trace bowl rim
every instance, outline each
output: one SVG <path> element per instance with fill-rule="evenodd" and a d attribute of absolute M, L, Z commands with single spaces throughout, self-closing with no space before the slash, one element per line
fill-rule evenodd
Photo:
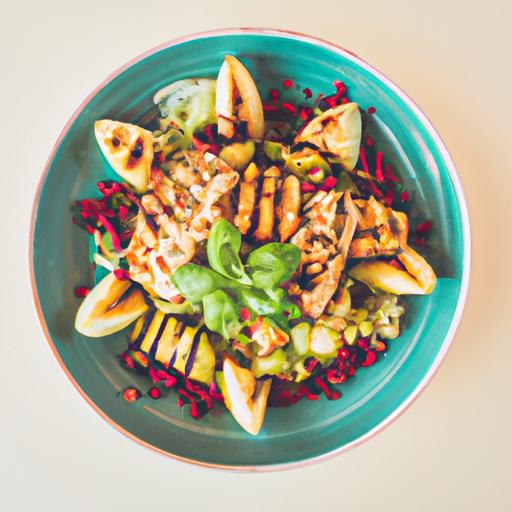
<path fill-rule="evenodd" d="M 89 93 L 72 114 L 60 133 L 45 164 L 36 189 L 31 212 L 29 235 L 29 266 L 32 294 L 38 318 L 48 344 L 63 371 L 79 393 L 98 415 L 116 430 L 137 443 L 155 452 L 180 461 L 203 467 L 243 472 L 258 472 L 279 471 L 307 466 L 333 457 L 349 450 L 372 438 L 396 420 L 415 400 L 425 388 L 438 370 L 450 347 L 461 321 L 468 294 L 471 263 L 471 238 L 469 217 L 467 203 L 461 182 L 450 154 L 440 136 L 430 120 L 420 108 L 402 89 L 379 70 L 351 51 L 318 37 L 283 29 L 253 27 L 235 27 L 203 31 L 173 39 L 156 46 L 136 56 L 114 71 Z M 337 54 L 356 63 L 389 87 L 414 113 L 433 140 L 445 164 L 454 187 L 462 228 L 463 253 L 461 286 L 454 314 L 444 340 L 432 364 L 424 377 L 402 403 L 390 414 L 372 429 L 348 443 L 323 454 L 292 462 L 260 465 L 226 465 L 206 462 L 173 454 L 139 438 L 111 419 L 80 386 L 63 361 L 51 336 L 43 314 L 35 278 L 34 257 L 34 240 L 37 215 L 42 190 L 57 151 L 68 132 L 78 117 L 92 99 L 115 78 L 133 65 L 162 50 L 187 42 L 204 38 L 230 35 L 266 35 L 292 39 L 312 44 Z"/>

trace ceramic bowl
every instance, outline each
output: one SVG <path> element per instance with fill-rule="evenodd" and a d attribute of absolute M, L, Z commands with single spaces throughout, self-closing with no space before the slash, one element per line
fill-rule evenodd
<path fill-rule="evenodd" d="M 432 125 L 411 99 L 384 75 L 352 53 L 327 42 L 304 35 L 275 30 L 235 29 L 198 34 L 166 43 L 136 58 L 107 78 L 80 105 L 62 131 L 44 170 L 33 210 L 30 261 L 35 304 L 50 347 L 76 389 L 105 420 L 127 436 L 145 446 L 178 459 L 215 467 L 254 470 L 291 467 L 322 459 L 368 439 L 397 417 L 423 389 L 443 359 L 460 320 L 467 290 L 470 265 L 469 228 L 467 210 L 459 180 L 447 150 Z M 93 125 L 96 119 L 109 118 L 136 123 L 152 106 L 152 95 L 165 84 L 188 77 L 215 77 L 226 53 L 240 57 L 247 65 L 263 95 L 271 86 L 280 86 L 284 77 L 301 86 L 283 91 L 291 101 L 304 98 L 300 89 L 307 86 L 315 93 L 332 90 L 333 79 L 341 79 L 348 87 L 350 98 L 363 108 L 376 107 L 369 130 L 411 194 L 411 220 L 432 219 L 433 227 L 426 253 L 440 278 L 431 296 L 407 298 L 403 334 L 391 344 L 386 357 L 374 366 L 358 371 L 357 376 L 341 387 L 343 398 L 337 401 L 302 401 L 290 408 L 269 408 L 262 432 L 255 438 L 244 432 L 227 412 L 220 407 L 198 422 L 176 405 L 176 397 L 158 401 L 142 400 L 131 406 L 118 396 L 120 390 L 134 383 L 144 390 L 149 386 L 120 367 L 115 356 L 127 346 L 124 332 L 101 339 L 86 339 L 72 328 L 79 303 L 73 292 L 75 285 L 93 282 L 86 233 L 72 224 L 70 208 L 74 200 L 97 194 L 95 182 L 114 176 L 103 159 L 94 138 Z"/>

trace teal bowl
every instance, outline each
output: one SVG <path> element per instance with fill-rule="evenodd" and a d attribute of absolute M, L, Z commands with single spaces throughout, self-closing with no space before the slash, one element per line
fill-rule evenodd
<path fill-rule="evenodd" d="M 433 375 L 447 351 L 460 320 L 466 296 L 470 267 L 470 240 L 467 210 L 461 186 L 447 149 L 426 117 L 407 95 L 381 73 L 350 52 L 322 40 L 290 32 L 256 29 L 230 29 L 194 35 L 169 42 L 134 59 L 111 75 L 83 101 L 64 128 L 45 167 L 36 196 L 32 219 L 30 266 L 35 303 L 45 335 L 56 358 L 78 391 L 107 422 L 138 443 L 178 459 L 213 467 L 248 470 L 279 469 L 299 466 L 343 451 L 371 437 L 396 418 L 422 390 Z M 364 108 L 375 106 L 377 110 L 368 129 L 412 195 L 412 222 L 427 218 L 434 220 L 427 255 L 440 278 L 431 296 L 409 297 L 403 334 L 391 344 L 386 357 L 374 366 L 360 370 L 354 378 L 342 386 L 342 400 L 302 401 L 290 408 L 269 408 L 263 430 L 256 438 L 245 433 L 221 407 L 197 422 L 176 405 L 176 400 L 140 401 L 131 406 L 117 395 L 125 387 L 134 383 L 144 390 L 148 384 L 121 369 L 115 356 L 125 348 L 126 336 L 122 333 L 98 340 L 85 338 L 74 330 L 74 316 L 80 302 L 73 295 L 75 285 L 93 282 L 86 234 L 71 223 L 70 207 L 74 200 L 96 194 L 95 182 L 113 176 L 94 141 L 93 122 L 101 117 L 136 123 L 152 107 L 152 96 L 161 86 L 186 77 L 215 76 L 226 52 L 242 57 L 263 91 L 289 77 L 302 87 L 285 90 L 291 100 L 302 98 L 301 88 L 308 86 L 316 93 L 331 90 L 333 79 L 341 78 L 348 87 L 349 96 Z"/>

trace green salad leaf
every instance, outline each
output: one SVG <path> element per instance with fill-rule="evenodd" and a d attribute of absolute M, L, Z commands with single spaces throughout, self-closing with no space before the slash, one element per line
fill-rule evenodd
<path fill-rule="evenodd" d="M 227 293 L 219 289 L 203 297 L 204 318 L 206 326 L 212 331 L 221 335 L 226 339 L 235 338 L 243 327 L 239 320 L 240 316 L 240 311 L 235 303 Z"/>
<path fill-rule="evenodd" d="M 213 224 L 209 234 L 207 245 L 207 253 L 210 266 L 216 271 L 226 277 L 244 284 L 252 284 L 251 279 L 247 276 L 242 263 L 238 254 L 241 246 L 241 234 L 238 229 L 225 219 L 219 219 Z"/>
<path fill-rule="evenodd" d="M 247 260 L 250 275 L 256 287 L 266 289 L 274 289 L 282 283 L 290 279 L 296 270 L 300 262 L 301 256 L 301 251 L 296 245 L 289 243 L 280 243 L 274 242 L 262 246 L 250 253 Z"/>
<path fill-rule="evenodd" d="M 172 276 L 172 280 L 175 285 L 183 296 L 189 301 L 193 303 L 200 303 L 205 296 L 219 289 L 230 288 L 233 281 L 227 279 L 223 276 L 209 268 L 191 263 L 189 263 L 178 268 Z"/>
<path fill-rule="evenodd" d="M 242 262 L 238 254 L 241 246 L 241 236 L 239 231 L 226 220 L 222 219 L 213 224 L 207 244 L 207 251 L 210 268 L 191 263 L 179 267 L 172 276 L 172 281 L 186 300 L 193 306 L 202 303 L 206 326 L 211 330 L 220 334 L 226 339 L 236 337 L 243 325 L 240 321 L 241 306 L 245 307 L 254 314 L 268 318 L 284 331 L 289 331 L 289 320 L 300 317 L 301 313 L 297 305 L 287 299 L 286 291 L 277 287 L 292 276 L 300 262 L 301 253 L 299 248 L 292 244 L 270 243 L 260 247 L 249 255 L 247 267 L 252 280 L 246 273 Z"/>

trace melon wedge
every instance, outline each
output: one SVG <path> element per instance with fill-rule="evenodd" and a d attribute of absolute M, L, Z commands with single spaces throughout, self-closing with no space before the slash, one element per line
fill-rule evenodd
<path fill-rule="evenodd" d="M 148 186 L 153 158 L 153 140 L 150 132 L 136 125 L 104 119 L 95 122 L 95 134 L 97 142 L 105 157 L 114 170 L 118 174 L 140 193 L 146 192 Z"/>
<path fill-rule="evenodd" d="M 77 312 L 75 320 L 75 327 L 77 331 L 89 337 L 102 337 L 119 331 L 126 327 L 143 314 L 148 308 L 144 298 L 143 292 L 130 281 L 117 279 L 114 273 L 110 273 L 95 286 L 84 299 Z"/>
<path fill-rule="evenodd" d="M 223 369 L 221 390 L 225 401 L 225 405 L 242 428 L 252 435 L 257 435 L 262 427 L 266 409 L 267 401 L 271 386 L 272 380 L 257 381 L 251 371 L 240 367 L 232 360 L 228 358 L 224 360 Z"/>

